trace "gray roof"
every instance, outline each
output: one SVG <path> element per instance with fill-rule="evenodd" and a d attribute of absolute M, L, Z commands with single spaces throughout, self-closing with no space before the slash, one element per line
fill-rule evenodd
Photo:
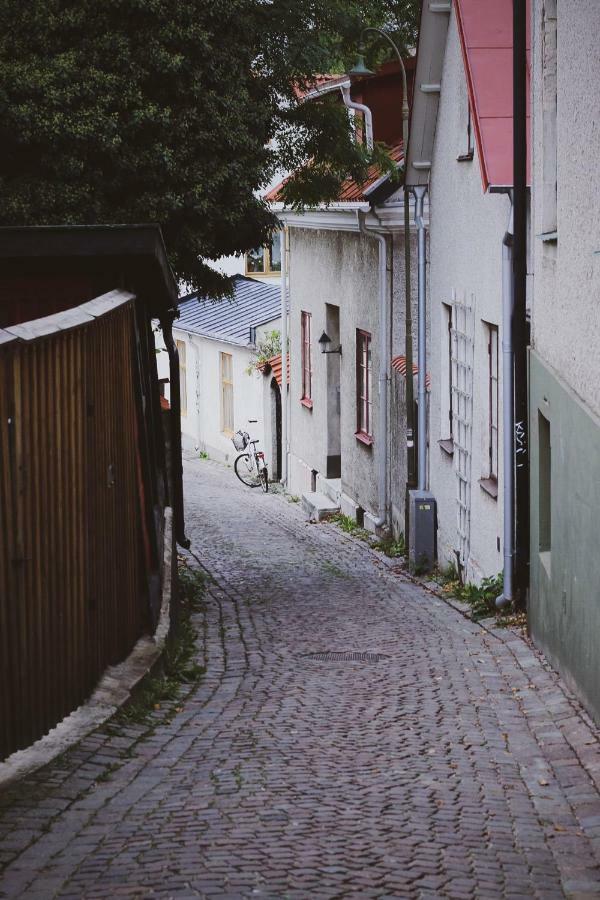
<path fill-rule="evenodd" d="M 279 286 L 275 286 L 250 278 L 238 275 L 234 279 L 234 292 L 232 298 L 216 301 L 205 298 L 199 298 L 197 293 L 186 296 L 179 301 L 178 307 L 180 315 L 174 322 L 174 327 L 211 338 L 245 346 L 252 342 L 251 329 L 280 317 L 281 306 L 281 290 Z"/>

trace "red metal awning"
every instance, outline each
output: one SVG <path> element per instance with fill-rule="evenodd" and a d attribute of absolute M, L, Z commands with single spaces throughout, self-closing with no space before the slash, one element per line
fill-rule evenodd
<path fill-rule="evenodd" d="M 281 353 L 260 364 L 256 367 L 266 376 L 271 375 L 276 379 L 278 385 L 281 387 L 282 381 L 282 362 Z M 288 352 L 287 361 L 287 384 L 289 384 L 290 372 L 290 356 Z"/>
<path fill-rule="evenodd" d="M 455 7 L 467 81 L 470 104 L 484 190 L 494 186 L 513 186 L 513 96 L 512 58 L 513 48 L 512 23 L 512 0 L 456 0 Z M 530 105 L 531 83 L 531 49 L 530 17 L 528 13 L 527 20 L 527 57 L 528 61 L 527 118 L 527 182 L 531 183 L 531 110 Z M 529 11 L 530 0 L 526 0 Z"/>
<path fill-rule="evenodd" d="M 394 370 L 406 378 L 406 356 L 397 356 L 392 359 L 392 366 Z M 430 373 L 426 373 L 426 390 L 430 391 L 431 385 L 431 378 Z M 413 362 L 413 376 L 418 375 L 418 365 Z"/>

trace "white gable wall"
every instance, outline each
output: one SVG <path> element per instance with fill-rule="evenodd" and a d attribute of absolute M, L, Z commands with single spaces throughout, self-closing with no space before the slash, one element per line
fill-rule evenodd
<path fill-rule="evenodd" d="M 251 438 L 258 438 L 264 450 L 263 395 L 262 375 L 257 371 L 248 376 L 247 370 L 252 361 L 251 348 L 214 340 L 181 330 L 173 327 L 173 338 L 186 343 L 186 354 L 187 415 L 182 416 L 182 442 L 185 449 L 207 452 L 210 457 L 231 464 L 237 453 L 231 441 L 231 436 L 223 432 L 221 418 L 221 352 L 232 354 L 233 367 L 234 430 L 241 429 L 249 432 Z M 250 418 L 258 419 L 257 424 L 248 424 Z M 270 327 L 279 327 L 276 320 Z M 270 467 L 271 460 L 267 459 Z"/>
<path fill-rule="evenodd" d="M 473 420 L 471 470 L 471 513 L 470 556 L 467 564 L 466 579 L 478 581 L 483 577 L 497 574 L 502 569 L 502 402 L 501 393 L 502 239 L 508 224 L 510 204 L 506 195 L 484 195 L 476 149 L 472 162 L 457 162 L 457 156 L 467 151 L 468 98 L 464 67 L 455 15 L 452 11 L 448 32 L 431 175 L 430 204 L 430 289 L 431 335 L 428 356 L 432 385 L 430 411 L 430 483 L 438 504 L 438 554 L 441 564 L 456 561 L 455 550 L 459 545 L 457 535 L 457 491 L 456 460 L 441 449 L 437 441 L 448 437 L 446 394 L 448 390 L 446 354 L 447 336 L 444 325 L 442 304 L 451 304 L 454 291 L 458 299 L 470 299 L 474 306 Z M 488 410 L 489 406 L 487 333 L 484 322 L 499 325 L 499 435 L 498 498 L 494 499 L 482 489 L 478 481 L 488 474 Z"/>
<path fill-rule="evenodd" d="M 311 490 L 311 471 L 325 476 L 328 470 L 328 454 L 339 453 L 341 457 L 341 488 L 350 505 L 344 511 L 360 506 L 372 521 L 378 517 L 377 475 L 377 440 L 380 409 L 379 396 L 380 327 L 378 305 L 378 244 L 373 238 L 354 232 L 293 227 L 290 231 L 290 459 L 289 490 L 297 494 Z M 388 468 L 389 516 L 396 534 L 404 530 L 405 456 L 404 407 L 390 386 L 388 454 L 392 457 Z M 372 407 L 374 443 L 369 447 L 357 439 L 356 360 L 356 329 L 368 331 L 372 337 Z M 388 238 L 388 270 L 393 292 L 393 311 L 389 356 L 405 354 L 404 248 L 402 232 Z M 312 314 L 312 410 L 302 405 L 301 311 Z M 327 321 L 327 304 L 339 308 L 339 337 L 343 351 L 341 357 L 321 354 L 318 339 L 323 331 L 331 331 Z M 339 366 L 340 404 L 339 443 L 332 448 L 330 411 L 335 408 L 335 393 L 328 394 L 328 376 L 334 366 Z M 413 273 L 412 281 L 414 344 L 416 357 L 416 235 L 412 239 Z M 392 384 L 401 377 L 392 375 Z"/>

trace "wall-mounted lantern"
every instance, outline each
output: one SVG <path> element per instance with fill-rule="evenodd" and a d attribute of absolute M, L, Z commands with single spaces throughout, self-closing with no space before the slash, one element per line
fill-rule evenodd
<path fill-rule="evenodd" d="M 318 342 L 320 346 L 321 353 L 326 354 L 342 353 L 342 348 L 341 343 L 338 348 L 334 349 L 330 349 L 332 343 L 330 338 L 324 330 Z"/>

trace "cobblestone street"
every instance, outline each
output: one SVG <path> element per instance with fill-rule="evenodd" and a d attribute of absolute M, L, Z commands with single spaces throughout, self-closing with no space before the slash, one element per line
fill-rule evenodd
<path fill-rule="evenodd" d="M 100 729 L 59 760 L 0 795 L 0 898 L 203 897 L 335 898 L 344 897 L 600 897 L 600 756 L 598 733 L 562 683 L 521 637 L 506 630 L 485 630 L 430 593 L 393 572 L 391 561 L 333 525 L 307 525 L 299 503 L 242 487 L 228 467 L 197 459 L 186 461 L 187 532 L 192 541 L 191 564 L 209 572 L 205 626 L 201 627 L 197 661 L 207 668 L 197 690 L 156 711 L 152 728 L 142 724 Z M 374 655 L 367 660 L 314 659 L 309 655 L 352 651 Z"/>

